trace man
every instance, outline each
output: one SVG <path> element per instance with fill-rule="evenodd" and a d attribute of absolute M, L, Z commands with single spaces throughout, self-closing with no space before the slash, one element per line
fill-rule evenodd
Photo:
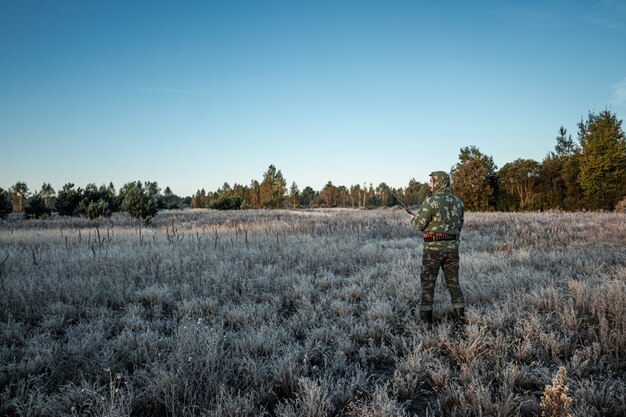
<path fill-rule="evenodd" d="M 447 288 L 450 294 L 453 308 L 455 327 L 461 327 L 464 322 L 464 297 L 458 281 L 459 261 L 459 237 L 464 221 L 464 205 L 460 198 L 450 193 L 450 176 L 442 170 L 430 173 L 429 187 L 433 193 L 423 203 L 420 209 L 412 218 L 412 226 L 424 232 L 424 242 L 421 275 L 422 294 L 420 309 L 420 318 L 431 328 L 433 320 L 433 301 L 436 280 L 441 267 L 443 272 Z"/>

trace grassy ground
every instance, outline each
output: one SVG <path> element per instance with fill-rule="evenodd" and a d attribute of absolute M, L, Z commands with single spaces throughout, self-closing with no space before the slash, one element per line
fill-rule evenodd
<path fill-rule="evenodd" d="M 419 271 L 422 250 L 419 234 L 410 228 L 403 212 L 394 210 L 278 211 L 221 212 L 197 210 L 159 213 L 152 227 L 141 227 L 126 217 L 95 221 L 57 218 L 43 221 L 8 220 L 0 225 L 0 415 L 187 416 L 540 416 L 541 395 L 561 365 L 565 367 L 574 416 L 622 416 L 626 414 L 626 215 L 609 213 L 468 213 L 461 245 L 461 283 L 466 295 L 468 325 L 463 339 L 452 334 L 449 296 L 441 281 L 436 290 L 434 331 L 425 330 L 414 315 L 420 294 Z"/>

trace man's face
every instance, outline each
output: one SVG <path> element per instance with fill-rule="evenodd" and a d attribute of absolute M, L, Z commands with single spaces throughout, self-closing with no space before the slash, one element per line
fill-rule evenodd
<path fill-rule="evenodd" d="M 433 178 L 431 177 L 430 176 L 428 185 L 430 190 L 432 191 L 433 189 Z"/>

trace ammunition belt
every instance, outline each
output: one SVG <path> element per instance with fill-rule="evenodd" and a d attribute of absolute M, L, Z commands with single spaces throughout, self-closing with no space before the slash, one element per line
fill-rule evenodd
<path fill-rule="evenodd" d="M 425 233 L 423 237 L 424 237 L 424 242 L 445 241 L 455 240 L 459 237 L 455 234 L 437 233 Z"/>

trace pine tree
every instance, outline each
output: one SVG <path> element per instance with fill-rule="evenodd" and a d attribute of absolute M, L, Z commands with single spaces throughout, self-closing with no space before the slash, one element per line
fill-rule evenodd
<path fill-rule="evenodd" d="M 590 112 L 586 121 L 581 121 L 578 126 L 579 130 L 578 136 L 582 150 L 580 161 L 580 172 L 578 178 L 588 207 L 594 209 L 612 210 L 615 206 L 626 194 L 626 139 L 621 127 L 622 121 L 617 119 L 615 115 L 606 110 L 597 115 Z"/>
<path fill-rule="evenodd" d="M 43 183 L 41 189 L 40 193 L 43 198 L 45 203 L 47 207 L 50 207 L 55 193 L 55 191 L 52 186 L 48 183 Z"/>
<path fill-rule="evenodd" d="M 565 185 L 565 196 L 563 202 L 563 209 L 572 211 L 580 209 L 584 207 L 584 203 L 581 198 L 582 192 L 579 180 L 581 155 L 575 155 L 565 159 L 561 172 L 561 176 Z"/>
<path fill-rule="evenodd" d="M 299 205 L 302 207 L 310 207 L 312 202 L 317 198 L 318 194 L 318 193 L 313 190 L 311 186 L 306 186 L 302 191 L 300 194 L 299 199 Z"/>
<path fill-rule="evenodd" d="M 343 185 L 341 185 L 337 187 L 338 197 L 338 205 L 341 207 L 350 207 L 351 198 L 350 197 L 350 193 L 347 187 Z"/>
<path fill-rule="evenodd" d="M 203 208 L 207 208 L 209 207 L 210 199 L 207 195 L 207 194 L 204 188 L 202 189 L 197 191 L 195 195 L 192 197 L 191 206 L 192 209 Z"/>
<path fill-rule="evenodd" d="M 285 204 L 286 182 L 280 170 L 277 170 L 274 165 L 270 165 L 264 175 L 262 183 L 260 185 L 260 203 L 263 208 L 283 208 Z"/>
<path fill-rule="evenodd" d="M 66 216 L 72 216 L 77 214 L 79 205 L 81 201 L 82 197 L 82 191 L 80 188 L 76 190 L 74 188 L 75 185 L 72 183 L 66 183 L 63 187 L 58 193 L 55 203 L 55 207 L 59 215 Z"/>
<path fill-rule="evenodd" d="M 13 205 L 10 196 L 8 192 L 1 188 L 0 189 L 0 219 L 6 219 L 13 210 Z"/>
<path fill-rule="evenodd" d="M 422 203 L 419 200 L 420 194 L 421 184 L 417 182 L 413 177 L 409 182 L 409 183 L 405 191 L 406 204 L 410 205 L 414 205 Z"/>
<path fill-rule="evenodd" d="M 163 206 L 162 208 L 169 209 L 176 209 L 180 208 L 179 203 L 180 197 L 174 194 L 169 186 L 166 186 L 165 190 L 164 188 L 163 196 L 161 201 Z"/>
<path fill-rule="evenodd" d="M 300 194 L 299 190 L 295 182 L 292 182 L 290 189 L 289 199 L 291 207 L 294 208 L 298 208 L 299 204 L 299 200 Z"/>
<path fill-rule="evenodd" d="M 362 196 L 361 198 L 362 191 L 360 185 L 356 184 L 358 185 L 352 185 L 349 192 L 350 194 L 351 207 L 359 207 L 361 206 Z"/>
<path fill-rule="evenodd" d="M 36 193 L 30 197 L 29 197 L 24 207 L 24 217 L 28 219 L 31 218 L 41 218 L 49 216 L 51 213 L 51 209 L 47 207 L 47 206 L 43 197 L 40 193 Z"/>
<path fill-rule="evenodd" d="M 89 183 L 82 192 L 82 197 L 78 206 L 75 212 L 92 220 L 101 217 L 110 217 L 116 205 L 115 201 L 115 196 L 111 194 L 111 189 L 102 185 L 99 187 L 93 183 Z"/>
<path fill-rule="evenodd" d="M 250 207 L 255 208 L 261 208 L 261 188 L 260 183 L 256 180 L 252 180 L 249 189 L 249 198 L 248 203 Z"/>
<path fill-rule="evenodd" d="M 28 188 L 25 182 L 17 182 L 10 190 L 12 196 L 14 209 L 18 212 L 22 212 L 24 208 L 24 204 L 28 196 Z"/>
<path fill-rule="evenodd" d="M 381 204 L 385 207 L 389 207 L 398 204 L 395 199 L 391 193 L 391 191 L 385 182 L 381 182 L 377 188 L 377 194 L 379 194 L 381 199 Z"/>
<path fill-rule="evenodd" d="M 552 153 L 553 156 L 558 158 L 567 157 L 574 155 L 580 152 L 580 149 L 572 139 L 571 135 L 567 135 L 567 131 L 562 125 L 559 130 L 559 134 L 556 139 L 557 143 L 555 146 L 555 152 Z"/>
<path fill-rule="evenodd" d="M 551 209 L 563 209 L 564 205 L 566 185 L 561 174 L 564 164 L 564 159 L 548 155 L 543 161 L 540 166 L 540 172 L 537 184 L 537 192 L 536 199 L 537 207 L 544 210 Z"/>
<path fill-rule="evenodd" d="M 318 199 L 318 205 L 322 207 L 337 207 L 337 196 L 338 194 L 337 189 L 330 180 L 324 187 L 320 193 Z"/>
<path fill-rule="evenodd" d="M 578 178 L 577 161 L 580 155 L 580 148 L 573 140 L 571 136 L 567 134 L 567 130 L 561 125 L 554 150 L 555 151 L 549 153 L 541 163 L 539 179 L 537 185 L 537 199 L 538 208 L 545 209 L 556 209 L 575 210 L 579 205 L 579 197 L 580 191 L 578 183 Z"/>
<path fill-rule="evenodd" d="M 249 199 L 249 195 L 250 193 L 248 187 L 246 186 L 235 183 L 232 189 L 232 195 L 236 197 L 240 200 L 239 209 L 246 209 L 250 208 Z"/>
<path fill-rule="evenodd" d="M 156 182 L 147 182 L 143 185 L 141 181 L 126 183 L 120 190 L 120 198 L 122 210 L 128 212 L 132 217 L 143 220 L 146 224 L 150 223 L 151 219 L 157 214 L 160 195 L 160 190 Z"/>

